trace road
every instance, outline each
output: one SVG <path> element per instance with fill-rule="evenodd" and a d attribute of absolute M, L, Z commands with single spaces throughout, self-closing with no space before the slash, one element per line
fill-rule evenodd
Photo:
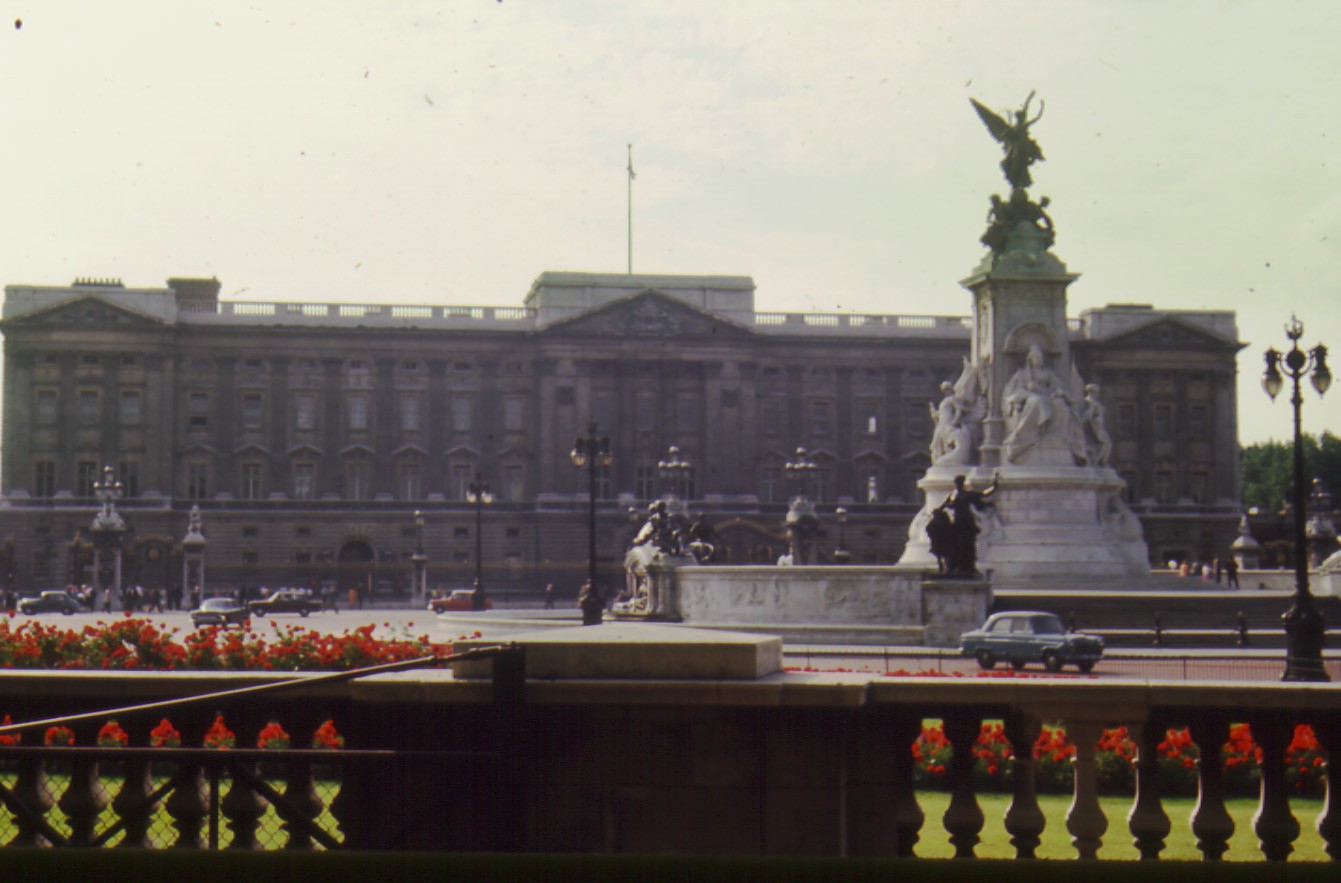
<path fill-rule="evenodd" d="M 1283 651 L 1227 648 L 1220 650 L 1185 650 L 1111 651 L 1089 677 L 1182 680 L 1227 680 L 1278 681 L 1283 669 Z M 375 625 L 374 635 L 383 639 L 426 636 L 434 643 L 447 643 L 467 633 L 458 620 L 446 624 L 427 611 L 407 608 L 350 610 L 342 608 L 339 612 L 319 612 L 306 617 L 288 614 L 252 618 L 252 629 L 264 633 L 294 625 L 327 633 L 339 633 L 369 624 Z M 787 647 L 785 661 L 788 668 L 892 673 L 898 671 L 975 675 L 979 672 L 976 662 L 931 649 L 924 654 L 911 654 L 904 648 L 884 650 L 877 648 Z M 119 617 L 101 613 L 79 613 L 71 615 L 43 614 L 33 617 L 14 615 L 11 625 L 33 622 L 76 630 Z M 166 628 L 185 633 L 193 629 L 187 611 L 135 614 Z M 1341 655 L 1327 661 L 1326 668 L 1334 681 L 1341 681 Z M 1049 676 L 1039 665 L 1030 665 L 1023 673 L 1037 677 Z M 1074 669 L 1065 670 L 1068 677 L 1080 676 Z M 1010 671 L 999 665 L 997 671 Z"/>

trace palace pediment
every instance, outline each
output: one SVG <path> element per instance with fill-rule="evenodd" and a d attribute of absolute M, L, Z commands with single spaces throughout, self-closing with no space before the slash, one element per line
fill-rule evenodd
<path fill-rule="evenodd" d="M 113 304 L 93 294 L 87 294 L 8 319 L 5 324 L 24 328 L 86 326 L 91 328 L 116 327 L 124 330 L 135 327 L 147 328 L 161 328 L 165 323 L 160 319 L 117 304 Z"/>
<path fill-rule="evenodd" d="M 653 289 L 648 289 L 604 305 L 584 314 L 550 326 L 543 334 L 633 338 L 699 338 L 726 335 L 731 339 L 742 339 L 752 336 L 753 331 L 719 316 L 710 314 Z"/>
<path fill-rule="evenodd" d="M 1159 316 L 1145 323 L 1129 328 L 1103 339 L 1106 344 L 1116 344 L 1126 347 L 1153 347 L 1166 349 L 1172 346 L 1179 349 L 1210 347 L 1231 347 L 1238 350 L 1244 346 L 1240 342 L 1213 332 L 1201 326 L 1184 321 L 1175 316 Z"/>

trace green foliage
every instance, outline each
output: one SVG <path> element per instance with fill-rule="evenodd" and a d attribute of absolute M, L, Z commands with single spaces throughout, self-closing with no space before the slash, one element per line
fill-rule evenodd
<path fill-rule="evenodd" d="M 1241 467 L 1242 501 L 1245 508 L 1256 508 L 1264 512 L 1278 512 L 1292 495 L 1293 473 L 1293 444 L 1288 442 L 1270 441 L 1245 447 L 1242 452 Z M 1314 477 L 1321 477 L 1323 486 L 1332 496 L 1334 500 L 1341 499 L 1341 438 L 1327 430 L 1319 437 L 1306 434 L 1302 436 L 1306 480 L 1310 485 Z"/>

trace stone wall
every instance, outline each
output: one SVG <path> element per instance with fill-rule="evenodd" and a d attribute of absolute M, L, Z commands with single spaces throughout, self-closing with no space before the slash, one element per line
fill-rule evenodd
<path fill-rule="evenodd" d="M 961 632 L 981 625 L 991 601 L 990 587 L 985 581 L 957 580 L 929 580 L 922 568 L 834 566 L 794 567 L 686 567 L 675 568 L 675 598 L 680 618 L 688 625 L 770 631 L 793 641 L 806 639 L 859 643 L 871 642 L 949 646 L 956 644 Z"/>

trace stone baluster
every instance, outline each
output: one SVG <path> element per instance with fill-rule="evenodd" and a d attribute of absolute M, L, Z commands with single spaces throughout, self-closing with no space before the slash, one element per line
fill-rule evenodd
<path fill-rule="evenodd" d="M 1261 773 L 1259 806 L 1253 817 L 1253 828 L 1258 837 L 1262 854 L 1270 861 L 1285 861 L 1293 850 L 1293 844 L 1300 834 L 1300 825 L 1290 809 L 1285 777 L 1284 754 L 1293 730 L 1293 725 L 1289 718 L 1256 714 L 1251 720 L 1252 734 L 1261 751 Z"/>
<path fill-rule="evenodd" d="M 70 826 L 70 844 L 76 846 L 86 846 L 93 842 L 97 821 L 110 802 L 110 797 L 100 781 L 98 760 L 89 756 L 80 756 L 70 761 L 70 773 L 67 788 L 58 802 L 59 807 L 65 815 Z M 78 738 L 88 734 L 82 733 L 75 738 L 86 743 L 91 740 Z"/>
<path fill-rule="evenodd" d="M 178 834 L 173 847 L 201 849 L 206 847 L 205 826 L 210 816 L 211 806 L 202 763 L 194 760 L 178 760 L 170 781 L 172 791 L 165 803 L 165 808 Z M 203 718 L 188 719 L 180 729 L 183 747 L 200 747 L 208 720 Z"/>
<path fill-rule="evenodd" d="M 18 773 L 12 792 L 30 812 L 44 818 L 56 804 L 56 799 L 51 790 L 51 782 L 46 769 L 45 761 L 25 756 L 18 761 Z M 32 847 L 51 846 L 50 842 L 33 820 L 19 813 L 15 818 L 16 834 L 7 845 L 13 847 Z"/>
<path fill-rule="evenodd" d="M 899 715 L 893 726 L 892 749 L 895 759 L 895 826 L 897 834 L 896 855 L 902 857 L 913 857 L 915 847 L 920 838 L 920 831 L 925 821 L 925 816 L 917 801 L 913 787 L 914 761 L 911 748 L 921 733 L 922 721 L 921 716 Z"/>
<path fill-rule="evenodd" d="M 944 828 L 949 832 L 956 858 L 973 858 L 984 822 L 984 815 L 974 794 L 972 774 L 975 761 L 974 744 L 981 730 L 981 714 L 965 709 L 956 709 L 946 713 L 943 724 L 946 737 L 953 747 L 953 755 L 949 771 L 951 798 L 943 817 Z"/>
<path fill-rule="evenodd" d="M 124 825 L 125 834 L 117 845 L 123 848 L 149 848 L 154 845 L 147 833 L 157 805 L 149 799 L 154 790 L 150 770 L 150 762 L 146 759 L 124 761 L 124 780 L 111 805 Z"/>
<path fill-rule="evenodd" d="M 1004 827 L 1010 836 L 1018 859 L 1033 859 L 1046 826 L 1046 818 L 1038 803 L 1036 789 L 1035 759 L 1033 749 L 1041 730 L 1041 720 L 1036 716 L 1023 711 L 1006 717 L 1004 724 L 1006 734 L 1011 743 L 1014 757 L 1012 764 L 1013 776 L 1013 797 L 1004 819 Z"/>
<path fill-rule="evenodd" d="M 172 792 L 165 803 L 165 807 L 178 834 L 173 846 L 180 848 L 205 848 L 207 844 L 204 833 L 205 825 L 210 813 L 210 804 L 202 764 L 195 761 L 180 761 L 171 779 Z"/>
<path fill-rule="evenodd" d="M 312 762 L 304 760 L 290 760 L 286 766 L 286 779 L 283 794 L 285 805 L 277 806 L 277 811 L 283 820 L 283 826 L 289 837 L 284 848 L 291 850 L 309 850 L 314 848 L 314 841 L 309 831 L 309 823 L 320 815 L 324 807 L 324 802 L 316 790 Z M 304 712 L 306 708 L 294 707 L 290 709 L 292 733 L 291 749 L 306 749 L 311 747 L 312 734 L 320 723 L 319 716 Z"/>
<path fill-rule="evenodd" d="M 1225 807 L 1225 791 L 1223 777 L 1222 748 L 1228 737 L 1228 723 L 1222 715 L 1198 715 L 1190 720 L 1188 726 L 1191 737 L 1199 746 L 1198 779 L 1198 801 L 1191 814 L 1191 828 L 1198 841 L 1198 846 L 1206 861 L 1221 860 L 1235 829 L 1235 823 Z"/>
<path fill-rule="evenodd" d="M 1325 844 L 1325 849 L 1333 861 L 1341 861 L 1341 721 L 1332 716 L 1319 716 L 1314 718 L 1313 725 L 1316 737 L 1326 756 L 1324 771 L 1325 777 L 1325 799 L 1316 823 L 1316 827 Z"/>
<path fill-rule="evenodd" d="M 233 772 L 229 773 L 228 793 L 219 802 L 219 812 L 228 822 L 228 831 L 233 833 L 228 849 L 260 849 L 260 841 L 256 836 L 261 820 L 270 806 L 238 771 L 240 769 L 260 777 L 260 769 L 256 762 L 241 763 L 234 761 Z M 264 724 L 263 718 L 257 717 L 255 709 L 239 709 L 228 715 L 236 720 L 237 747 L 256 747 L 256 735 Z"/>
<path fill-rule="evenodd" d="M 1164 722 L 1156 717 L 1146 721 L 1129 725 L 1129 735 L 1137 746 L 1135 799 L 1128 815 L 1128 826 L 1142 860 L 1157 860 L 1165 847 L 1165 839 L 1171 831 L 1171 822 L 1162 805 L 1159 785 L 1157 748 L 1167 730 Z"/>
<path fill-rule="evenodd" d="M 1102 723 L 1085 720 L 1077 721 L 1067 720 L 1066 729 L 1075 750 L 1073 761 L 1073 800 L 1068 812 L 1066 826 L 1080 859 L 1096 859 L 1108 826 L 1108 821 L 1099 803 L 1097 792 L 1096 746 L 1102 734 Z"/>

